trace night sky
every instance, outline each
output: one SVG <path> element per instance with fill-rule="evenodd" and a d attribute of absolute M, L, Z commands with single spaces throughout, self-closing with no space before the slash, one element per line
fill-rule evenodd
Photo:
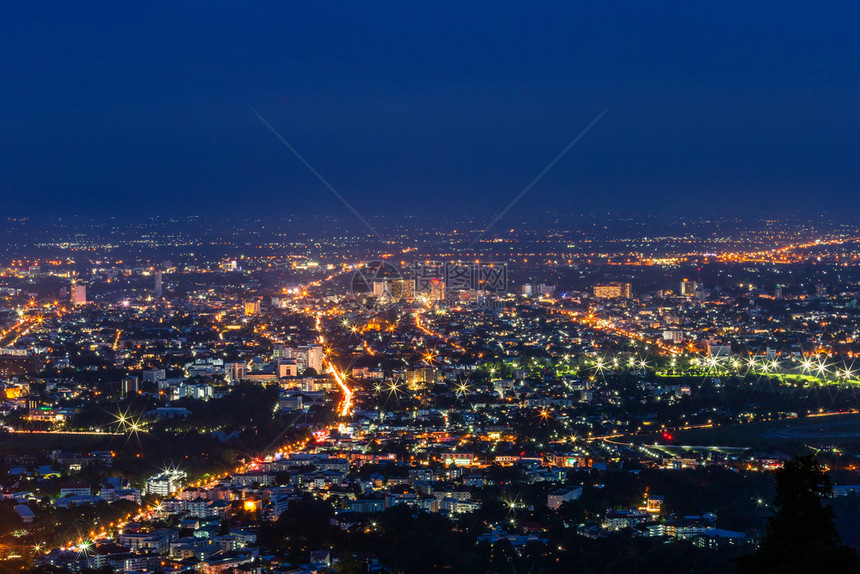
<path fill-rule="evenodd" d="M 498 213 L 605 107 L 609 112 L 525 197 L 510 216 L 547 211 L 669 212 L 682 214 L 795 210 L 856 212 L 860 206 L 860 6 L 855 2 L 427 2 L 311 2 L 6 2 L 0 16 L 0 216 L 74 213 L 103 215 L 287 215 L 328 212 L 350 218 L 350 214 L 252 114 L 252 105 L 363 214 Z"/>

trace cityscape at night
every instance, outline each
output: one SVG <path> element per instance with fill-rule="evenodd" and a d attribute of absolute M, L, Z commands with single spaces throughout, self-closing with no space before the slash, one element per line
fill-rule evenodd
<path fill-rule="evenodd" d="M 860 572 L 860 173 L 852 153 L 860 146 L 858 12 L 767 3 L 757 7 L 622 3 L 614 6 L 472 2 L 433 6 L 229 2 L 143 5 L 9 6 L 2 20 L 0 202 L 0 573 L 392 574 L 397 573 L 739 573 Z"/>

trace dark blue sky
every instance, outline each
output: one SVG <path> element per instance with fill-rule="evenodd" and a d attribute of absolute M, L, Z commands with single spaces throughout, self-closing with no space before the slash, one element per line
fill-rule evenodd
<path fill-rule="evenodd" d="M 511 215 L 549 209 L 675 212 L 822 209 L 851 213 L 860 207 L 860 5 L 853 2 L 442 2 L 438 3 L 297 1 L 252 3 L 208 2 L 7 2 L 0 12 L 0 191 L 3 215 L 74 212 L 84 214 L 288 214 L 320 211 L 350 215 L 259 122 L 247 107 L 253 104 L 361 213 L 490 213 L 509 202 L 599 112 L 610 106 L 608 114 L 523 200 Z"/>

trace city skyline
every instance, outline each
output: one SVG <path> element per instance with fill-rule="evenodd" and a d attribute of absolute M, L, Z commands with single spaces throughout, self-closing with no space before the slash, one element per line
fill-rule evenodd
<path fill-rule="evenodd" d="M 818 221 L 668 221 L 661 236 L 621 219 L 572 229 L 512 230 L 472 243 L 473 233 L 416 228 L 379 260 L 376 239 L 331 231 L 290 235 L 262 222 L 175 218 L 134 224 L 73 218 L 49 224 L 9 220 L 4 231 L 12 239 L 0 255 L 0 509 L 9 516 L 0 532 L 2 557 L 33 572 L 106 566 L 116 572 L 244 568 L 311 573 L 324 569 L 489 572 L 511 567 L 615 573 L 614 558 L 624 548 L 638 567 L 654 569 L 664 555 L 694 572 L 732 571 L 792 545 L 814 545 L 832 524 L 832 564 L 856 564 L 857 422 L 860 411 L 860 227 Z M 836 517 L 792 543 L 773 539 L 774 507 L 787 504 L 774 494 L 795 470 L 822 482 L 807 513 L 833 506 Z M 442 551 L 391 541 L 402 534 L 439 540 L 454 528 L 460 534 Z"/>
<path fill-rule="evenodd" d="M 568 2 L 349 3 L 341 0 L 170 2 L 9 4 L 0 16 L 0 574 L 378 574 L 641 573 L 750 574 L 860 571 L 860 168 L 854 154 L 860 147 L 860 5 L 784 3 Z"/>

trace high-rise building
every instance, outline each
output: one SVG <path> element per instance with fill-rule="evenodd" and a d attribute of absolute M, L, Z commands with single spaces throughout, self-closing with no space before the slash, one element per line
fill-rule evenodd
<path fill-rule="evenodd" d="M 224 367 L 226 379 L 232 383 L 238 382 L 245 378 L 245 364 L 242 362 L 234 362 L 232 363 L 225 363 Z"/>
<path fill-rule="evenodd" d="M 613 282 L 608 284 L 594 285 L 593 290 L 594 296 L 598 298 L 631 298 L 631 285 L 628 283 Z"/>
<path fill-rule="evenodd" d="M 446 290 L 445 283 L 437 280 L 432 280 L 430 286 L 429 299 L 432 301 L 440 301 L 445 299 Z"/>
<path fill-rule="evenodd" d="M 297 365 L 298 373 L 303 374 L 306 369 L 311 368 L 315 370 L 318 374 L 322 374 L 323 370 L 324 354 L 324 348 L 318 345 L 309 345 L 286 349 L 287 358 L 295 359 Z"/>
<path fill-rule="evenodd" d="M 411 303 L 415 297 L 415 279 L 400 279 L 391 281 L 391 297 L 395 300 L 403 300 Z"/>
<path fill-rule="evenodd" d="M 273 348 L 273 358 L 278 359 L 283 358 L 287 358 L 287 350 L 285 344 L 281 342 L 275 342 Z"/>
<path fill-rule="evenodd" d="M 301 374 L 307 369 L 307 351 L 302 351 L 301 347 L 296 348 L 290 348 L 286 349 L 287 357 L 288 358 L 296 360 L 298 373 Z"/>
<path fill-rule="evenodd" d="M 154 281 L 154 295 L 157 299 L 162 297 L 162 271 L 158 270 L 155 274 Z"/>
<path fill-rule="evenodd" d="M 82 284 L 78 284 L 75 282 L 73 282 L 70 287 L 70 302 L 74 305 L 82 305 L 87 303 L 86 296 L 86 286 Z"/>
<path fill-rule="evenodd" d="M 390 288 L 388 282 L 383 280 L 375 280 L 372 284 L 372 296 L 379 298 L 390 296 Z"/>
<path fill-rule="evenodd" d="M 244 314 L 247 316 L 256 315 L 260 313 L 260 302 L 257 298 L 253 300 L 244 302 Z"/>
<path fill-rule="evenodd" d="M 25 351 L 14 349 L 0 349 L 0 378 L 8 378 L 20 376 L 37 372 L 39 368 L 38 356 Z"/>
<path fill-rule="evenodd" d="M 696 281 L 690 281 L 685 278 L 681 281 L 680 286 L 679 292 L 681 296 L 693 296 L 699 286 Z"/>
<path fill-rule="evenodd" d="M 309 345 L 307 351 L 308 361 L 307 359 L 308 368 L 313 368 L 317 373 L 322 374 L 323 370 L 324 348 L 317 345 Z"/>
<path fill-rule="evenodd" d="M 163 497 L 167 497 L 180 491 L 186 479 L 186 472 L 177 470 L 165 470 L 159 474 L 149 477 L 146 482 L 145 489 L 147 494 L 152 494 Z"/>
<path fill-rule="evenodd" d="M 436 378 L 435 370 L 429 367 L 421 367 L 414 369 L 407 369 L 405 375 L 407 386 L 410 390 L 418 390 L 428 384 L 432 384 L 435 382 Z"/>
<path fill-rule="evenodd" d="M 684 332 L 680 330 L 674 329 L 664 330 L 662 334 L 662 339 L 676 343 L 682 342 L 685 338 Z"/>
<path fill-rule="evenodd" d="M 136 395 L 138 392 L 138 378 L 135 376 L 128 376 L 123 378 L 121 383 L 122 389 L 122 396 L 126 397 L 130 395 Z"/>

